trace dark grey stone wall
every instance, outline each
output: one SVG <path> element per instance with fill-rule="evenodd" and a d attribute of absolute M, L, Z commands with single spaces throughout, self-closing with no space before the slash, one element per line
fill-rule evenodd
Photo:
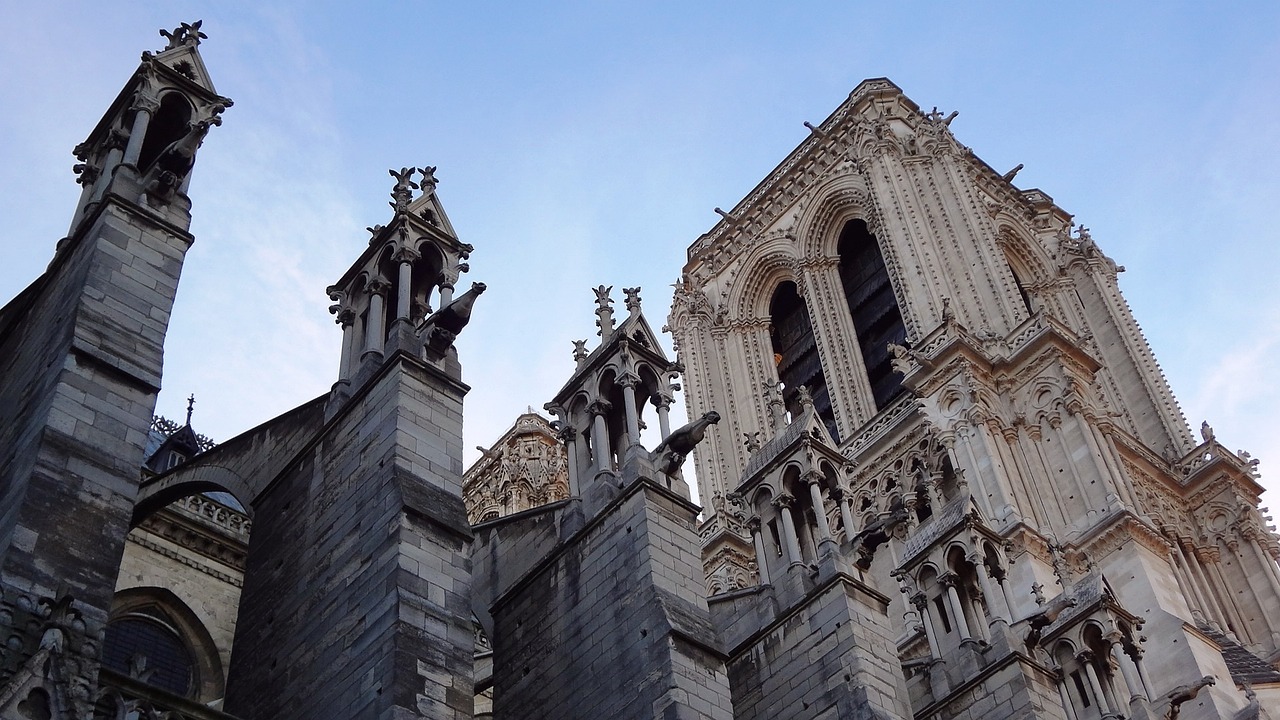
<path fill-rule="evenodd" d="M 1020 720 L 1024 719 L 1067 720 L 1067 716 L 1054 680 L 1044 668 L 1022 656 L 1013 653 L 1001 662 L 994 663 L 976 673 L 954 689 L 944 701 L 921 709 L 916 716 L 922 720 L 929 718 L 952 720 Z"/>
<path fill-rule="evenodd" d="M 639 480 L 514 585 L 494 604 L 494 718 L 608 718 L 615 720 L 634 718 L 732 718 L 727 678 L 703 594 L 703 580 L 694 525 L 697 508 L 648 480 Z M 497 553 L 521 551 L 518 547 L 500 548 Z"/>
<path fill-rule="evenodd" d="M 146 436 L 160 382 L 163 343 L 182 262 L 191 240 L 185 229 L 148 210 L 110 196 L 74 237 L 68 240 L 44 276 L 0 313 L 0 581 L 6 606 L 47 597 L 72 596 L 92 639 L 107 617 L 138 484 Z M 7 649 L 0 666 L 11 669 L 35 648 Z M 96 647 L 81 649 L 91 669 Z M 89 684 L 97 672 L 89 669 Z"/>
<path fill-rule="evenodd" d="M 887 599 L 846 575 L 837 575 L 734 650 L 728 665 L 735 715 L 738 720 L 818 719 L 835 718 L 912 718 L 892 628 L 886 613 Z M 749 597 L 760 602 L 771 602 L 767 593 Z"/>
<path fill-rule="evenodd" d="M 250 720 L 335 717 L 386 718 L 463 718 L 471 716 L 474 632 L 470 609 L 469 531 L 461 498 L 461 409 L 465 386 L 408 356 L 396 355 L 346 402 L 321 437 L 267 487 L 254 503 L 255 519 L 228 684 L 227 711 Z"/>

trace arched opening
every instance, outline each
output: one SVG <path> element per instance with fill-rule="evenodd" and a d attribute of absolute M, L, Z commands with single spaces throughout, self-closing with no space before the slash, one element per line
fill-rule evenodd
<path fill-rule="evenodd" d="M 778 377 L 783 385 L 783 402 L 794 419 L 800 412 L 799 387 L 807 387 L 812 397 L 815 410 L 835 442 L 840 440 L 830 396 L 817 347 L 809 311 L 794 282 L 785 281 L 776 288 L 770 303 L 771 337 Z"/>
<path fill-rule="evenodd" d="M 901 345 L 906 343 L 906 329 L 878 242 L 862 220 L 853 220 L 845 224 L 838 241 L 839 273 L 877 410 L 884 408 L 902 391 L 901 376 L 893 370 L 888 345 L 892 343 Z"/>
<path fill-rule="evenodd" d="M 158 108 L 148 124 L 146 133 L 138 158 L 138 168 L 142 173 L 149 169 L 163 150 L 188 132 L 192 114 L 192 108 L 185 98 L 174 91 L 162 96 Z"/>
<path fill-rule="evenodd" d="M 223 664 L 215 643 L 207 629 L 190 607 L 171 591 L 160 587 L 136 587 L 119 592 L 113 602 L 113 609 L 105 630 L 101 655 L 103 667 L 119 675 L 133 678 L 164 692 L 205 703 L 220 699 L 226 690 Z"/>

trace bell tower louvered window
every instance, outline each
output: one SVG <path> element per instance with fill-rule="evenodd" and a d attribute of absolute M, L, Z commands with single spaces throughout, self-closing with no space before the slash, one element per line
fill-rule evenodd
<path fill-rule="evenodd" d="M 852 220 L 845 225 L 838 243 L 840 277 L 877 409 L 882 409 L 900 393 L 902 376 L 893 371 L 888 343 L 905 344 L 906 330 L 879 245 L 862 220 Z"/>
<path fill-rule="evenodd" d="M 798 388 L 805 385 L 811 393 L 816 412 L 822 419 L 834 441 L 840 442 L 826 380 L 822 367 L 807 305 L 798 293 L 795 283 L 789 281 L 780 284 L 774 293 L 770 306 L 772 344 L 779 378 L 783 385 L 783 401 L 794 419 L 800 411 Z"/>

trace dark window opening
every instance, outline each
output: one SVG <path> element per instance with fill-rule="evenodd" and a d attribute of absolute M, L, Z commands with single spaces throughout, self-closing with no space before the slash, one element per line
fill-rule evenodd
<path fill-rule="evenodd" d="M 1087 708 L 1091 706 L 1090 698 L 1088 692 L 1087 692 L 1079 671 L 1073 671 L 1069 674 L 1075 686 L 1078 694 L 1081 698 L 1084 707 Z"/>
<path fill-rule="evenodd" d="M 158 108 L 149 123 L 136 166 L 141 171 L 146 171 L 169 145 L 188 133 L 192 112 L 190 105 L 178 94 L 170 93 L 162 99 Z"/>
<path fill-rule="evenodd" d="M 952 629 L 949 617 L 942 596 L 937 596 L 933 600 L 945 633 L 950 633 Z"/>
<path fill-rule="evenodd" d="M 902 391 L 901 376 L 892 369 L 892 357 L 888 349 L 889 343 L 906 345 L 906 330 L 879 245 L 862 220 L 853 220 L 846 224 L 839 239 L 838 252 L 840 257 L 839 272 L 877 410 L 884 408 Z"/>
<path fill-rule="evenodd" d="M 188 696 L 192 693 L 194 660 L 186 645 L 176 632 L 166 624 L 147 615 L 135 614 L 111 622 L 106 629 L 102 653 L 103 665 L 123 675 L 140 677 L 148 684 L 177 695 Z"/>
<path fill-rule="evenodd" d="M 770 520 L 768 523 L 768 527 L 773 546 L 777 557 L 781 557 L 783 552 L 776 520 Z"/>
<path fill-rule="evenodd" d="M 840 440 L 830 396 L 818 351 L 809 312 L 805 303 L 798 293 L 795 283 L 788 281 L 777 286 L 770 304 L 771 335 L 778 376 L 783 385 L 783 402 L 793 418 L 798 417 L 800 410 L 798 388 L 805 385 L 809 390 L 817 413 L 835 442 Z"/>
<path fill-rule="evenodd" d="M 1024 305 L 1029 315 L 1034 314 L 1031 299 L 1029 294 L 1016 271 L 1010 264 L 1009 268 L 1014 280 L 1017 289 Z"/>

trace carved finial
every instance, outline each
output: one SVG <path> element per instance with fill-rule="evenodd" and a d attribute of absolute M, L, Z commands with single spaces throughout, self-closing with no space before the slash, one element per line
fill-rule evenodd
<path fill-rule="evenodd" d="M 639 312 L 641 307 L 640 287 L 624 288 L 623 292 L 625 296 L 625 307 L 631 314 L 635 314 Z"/>
<path fill-rule="evenodd" d="M 1213 429 L 1207 421 L 1203 421 L 1200 427 L 1200 431 L 1204 442 L 1206 443 L 1211 442 L 1215 439 L 1215 435 Z"/>
<path fill-rule="evenodd" d="M 802 411 L 807 410 L 812 408 L 814 403 L 811 392 L 807 386 L 803 385 L 799 385 L 796 389 L 796 395 L 797 401 L 801 407 Z"/>
<path fill-rule="evenodd" d="M 417 169 L 422 174 L 421 187 L 424 193 L 433 191 L 440 181 L 434 176 L 437 169 L 436 165 Z"/>
<path fill-rule="evenodd" d="M 181 23 L 179 27 L 171 31 L 162 29 L 158 32 L 169 41 L 163 51 L 171 50 L 184 45 L 199 46 L 201 39 L 207 39 L 207 35 L 200 31 L 202 20 L 198 20 L 193 23 Z"/>
<path fill-rule="evenodd" d="M 785 409 L 778 382 L 764 382 L 762 385 L 764 396 L 770 415 L 770 419 L 775 433 L 780 431 L 785 424 Z"/>
<path fill-rule="evenodd" d="M 195 400 L 194 394 L 191 394 L 188 399 L 188 402 L 186 416 L 186 425 L 190 426 L 192 417 Z"/>
<path fill-rule="evenodd" d="M 592 289 L 596 296 L 597 310 L 597 327 L 600 329 L 598 333 L 602 338 L 606 338 L 614 330 L 614 324 L 612 316 L 613 311 L 611 305 L 613 301 L 610 296 L 612 286 L 601 285 Z"/>
<path fill-rule="evenodd" d="M 390 194 L 393 200 L 389 205 L 398 212 L 406 210 L 412 199 L 412 190 L 419 189 L 419 185 L 411 180 L 416 168 L 405 167 L 398 172 L 393 169 L 389 169 L 389 174 L 397 180 Z"/>
<path fill-rule="evenodd" d="M 586 348 L 587 339 L 575 340 L 571 341 L 574 347 L 573 355 L 573 359 L 577 362 L 579 366 L 586 360 L 589 355 L 589 353 Z"/>
<path fill-rule="evenodd" d="M 1087 249 L 1093 247 L 1093 242 L 1089 228 L 1088 228 L 1081 223 L 1077 227 L 1078 238 L 1077 239 L 1081 249 Z"/>
<path fill-rule="evenodd" d="M 943 322 L 949 323 L 955 320 L 955 315 L 951 305 L 951 299 L 948 297 L 942 297 L 942 318 Z"/>

